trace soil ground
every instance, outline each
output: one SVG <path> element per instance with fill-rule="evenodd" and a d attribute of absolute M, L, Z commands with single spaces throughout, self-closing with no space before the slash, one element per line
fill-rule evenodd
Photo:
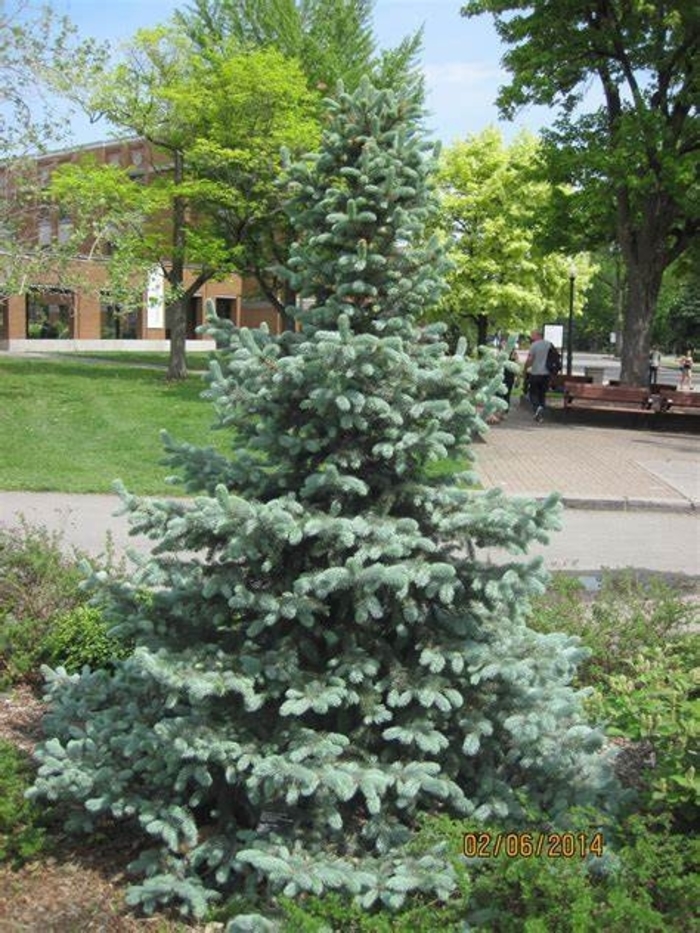
<path fill-rule="evenodd" d="M 139 918 L 132 914 L 125 903 L 124 897 L 128 882 L 126 867 L 136 854 L 133 844 L 125 834 L 110 834 L 91 838 L 89 847 L 82 841 L 62 839 L 51 853 L 14 870 L 6 864 L 0 865 L 0 933 L 147 933 L 152 930 L 161 933 L 212 933 L 223 928 L 222 924 L 187 925 L 160 915 L 154 918 Z M 30 752 L 41 736 L 42 702 L 29 687 L 20 686 L 0 695 L 0 738 L 12 743 L 25 752 Z"/>

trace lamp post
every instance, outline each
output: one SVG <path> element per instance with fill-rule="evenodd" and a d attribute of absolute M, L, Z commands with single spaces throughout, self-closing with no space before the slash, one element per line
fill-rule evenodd
<path fill-rule="evenodd" d="M 576 273 L 576 268 L 572 263 L 569 268 L 569 306 L 568 323 L 567 346 L 567 351 L 566 372 L 568 376 L 572 376 L 573 354 L 573 322 L 574 296 Z"/>

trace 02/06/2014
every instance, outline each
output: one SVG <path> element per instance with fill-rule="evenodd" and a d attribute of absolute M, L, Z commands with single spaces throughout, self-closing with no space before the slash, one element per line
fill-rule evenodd
<path fill-rule="evenodd" d="M 511 858 L 545 857 L 549 858 L 602 857 L 604 848 L 604 838 L 602 832 L 596 832 L 590 835 L 583 832 L 542 833 L 522 832 L 495 833 L 485 832 L 466 832 L 463 838 L 463 855 L 468 858 L 495 858 L 501 855 Z"/>

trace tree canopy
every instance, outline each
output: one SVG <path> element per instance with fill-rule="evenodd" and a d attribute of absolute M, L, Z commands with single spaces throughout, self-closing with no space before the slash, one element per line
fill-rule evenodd
<path fill-rule="evenodd" d="M 204 56 L 221 54 L 222 49 L 237 47 L 242 50 L 275 49 L 299 64 L 311 90 L 333 94 L 340 82 L 347 91 L 355 89 L 364 75 L 370 75 L 377 87 L 408 88 L 416 102 L 423 101 L 423 79 L 415 61 L 423 39 L 420 32 L 408 36 L 394 49 L 378 50 L 371 17 L 373 0 L 197 0 L 187 11 L 177 13 L 175 19 Z M 246 212 L 228 211 L 225 220 L 238 245 L 241 258 L 240 271 L 256 280 L 262 293 L 278 311 L 287 327 L 292 325 L 288 310 L 297 300 L 291 287 L 280 279 L 277 271 L 286 263 L 291 234 L 283 207 L 284 190 L 280 188 L 278 199 L 266 198 L 261 205 L 258 222 L 250 223 Z M 317 137 L 310 133 L 305 146 L 307 152 L 314 149 Z M 226 182 L 225 174 L 212 164 L 214 176 L 218 182 Z M 319 96 L 319 122 L 323 118 Z"/>
<path fill-rule="evenodd" d="M 554 186 L 544 178 L 542 145 L 534 136 L 522 134 L 508 146 L 497 129 L 489 128 L 446 149 L 442 155 L 438 180 L 441 193 L 441 223 L 449 245 L 453 267 L 448 276 L 449 291 L 436 313 L 445 317 L 462 332 L 468 323 L 475 325 L 477 341 L 484 344 L 489 329 L 520 332 L 560 318 L 566 306 L 570 267 L 574 262 L 577 276 L 576 305 L 580 309 L 591 275 L 590 261 L 585 253 L 570 255 L 548 249 L 543 233 L 551 218 L 550 204 L 555 193 Z"/>
<path fill-rule="evenodd" d="M 378 50 L 372 22 L 373 0 L 196 0 L 188 10 L 176 13 L 176 20 L 204 50 L 235 38 L 243 47 L 275 47 L 287 57 L 298 60 L 312 87 L 333 91 L 340 80 L 349 91 L 356 88 L 363 77 L 368 74 L 379 87 L 411 83 L 422 90 L 422 82 L 414 64 L 422 39 L 421 32 L 405 37 L 395 49 Z"/>
<path fill-rule="evenodd" d="M 103 51 L 97 43 L 78 37 L 76 29 L 66 17 L 59 17 L 48 7 L 38 8 L 30 3 L 19 1 L 0 5 L 0 171 L 2 190 L 0 207 L 0 294 L 11 294 L 21 291 L 31 283 L 34 272 L 45 269 L 49 261 L 49 252 L 27 238 L 27 230 L 35 226 L 37 204 L 41 183 L 36 168 L 35 156 L 48 148 L 60 146 L 68 137 L 69 127 L 65 119 L 65 110 L 58 109 L 51 93 L 59 86 L 95 69 L 103 60 Z"/>
<path fill-rule="evenodd" d="M 275 180 L 280 170 L 283 147 L 299 152 L 317 138 L 317 102 L 298 66 L 273 48 L 242 50 L 233 42 L 203 57 L 188 37 L 168 26 L 137 33 L 126 59 L 104 74 L 92 89 L 90 107 L 103 113 L 115 127 L 148 140 L 160 158 L 153 164 L 149 184 L 139 191 L 127 174 L 104 166 L 65 168 L 53 186 L 56 196 L 91 228 L 108 229 L 116 250 L 110 264 L 124 276 L 125 265 L 137 270 L 159 265 L 170 288 L 168 312 L 171 332 L 170 378 L 179 378 L 185 374 L 186 303 L 207 279 L 242 270 L 245 254 L 243 243 L 250 230 L 270 222 Z M 76 238 L 80 240 L 87 228 L 76 224 Z M 194 274 L 185 289 L 185 266 Z"/>
<path fill-rule="evenodd" d="M 686 250 L 697 234 L 700 217 L 700 127 L 697 110 L 700 82 L 696 63 L 700 52 L 700 9 L 694 0 L 542 0 L 524 3 L 505 0 L 471 0 L 462 7 L 462 15 L 492 14 L 499 35 L 509 48 L 503 59 L 512 81 L 500 90 L 498 102 L 505 117 L 512 117 L 519 107 L 531 103 L 559 108 L 559 120 L 545 135 L 553 150 L 552 168 L 572 183 L 588 205 L 581 215 L 590 222 L 589 235 L 599 242 L 614 235 L 625 263 L 628 277 L 623 334 L 622 381 L 642 383 L 646 377 L 650 331 L 664 270 Z"/>

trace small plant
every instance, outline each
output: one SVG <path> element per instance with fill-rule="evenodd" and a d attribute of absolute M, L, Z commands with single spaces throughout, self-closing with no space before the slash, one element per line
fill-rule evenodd
<path fill-rule="evenodd" d="M 129 646 L 108 633 L 108 629 L 99 610 L 93 607 L 83 605 L 75 608 L 54 622 L 44 639 L 41 651 L 47 663 L 54 667 L 63 666 L 68 673 L 79 671 L 86 665 L 94 669 L 108 666 L 116 660 L 126 657 L 130 651 Z"/>
<path fill-rule="evenodd" d="M 45 529 L 24 522 L 17 528 L 0 529 L 0 688 L 21 682 L 37 685 L 42 681 L 40 670 L 43 664 L 62 665 L 72 672 L 84 666 L 100 667 L 129 652 L 127 646 L 109 636 L 98 611 L 85 605 L 87 597 L 81 586 L 84 575 L 80 567 L 81 553 L 68 554 L 61 544 L 61 536 Z M 103 567 L 109 572 L 122 567 L 109 542 Z"/>
<path fill-rule="evenodd" d="M 70 556 L 62 549 L 60 536 L 40 526 L 35 527 L 23 522 L 20 526 L 13 528 L 0 528 L 0 621 L 10 618 L 20 620 L 31 619 L 42 623 L 69 610 L 85 599 L 79 590 L 82 576 L 78 566 L 79 555 Z"/>
<path fill-rule="evenodd" d="M 19 620 L 10 617 L 0 621 L 0 689 L 5 689 L 10 686 L 22 682 L 37 686 L 41 681 L 40 666 L 46 660 L 43 653 L 43 641 L 49 622 L 29 619 Z"/>
<path fill-rule="evenodd" d="M 692 825 L 699 818 L 700 777 L 698 773 L 698 737 L 700 733 L 700 710 L 697 703 L 700 690 L 700 667 L 698 657 L 699 637 L 688 635 L 680 644 L 649 648 L 622 662 L 623 672 L 607 675 L 587 703 L 591 714 L 604 721 L 609 735 L 623 738 L 647 749 L 648 768 L 642 774 L 642 794 L 647 806 L 655 811 L 671 809 L 685 824 Z"/>
<path fill-rule="evenodd" d="M 27 757 L 10 743 L 0 739 L 0 862 L 9 862 L 13 867 L 17 867 L 24 861 L 42 852 L 46 846 L 46 836 L 44 828 L 39 824 L 39 808 L 25 798 L 25 792 L 30 785 L 32 776 L 32 770 Z"/>
<path fill-rule="evenodd" d="M 0 529 L 0 687 L 23 681 L 38 683 L 40 665 L 46 660 L 43 653 L 43 641 L 55 617 L 71 610 L 86 599 L 80 589 L 81 575 L 77 563 L 77 555 L 71 558 L 61 549 L 60 536 L 51 533 L 42 527 L 33 527 L 25 522 L 16 528 Z"/>
<path fill-rule="evenodd" d="M 589 658 L 580 665 L 576 680 L 581 685 L 597 683 L 602 676 L 623 672 L 628 658 L 647 648 L 664 648 L 680 639 L 698 618 L 697 605 L 683 598 L 679 591 L 657 577 L 641 578 L 631 570 L 604 574 L 599 592 L 589 600 L 585 599 L 584 588 L 578 579 L 561 575 L 555 578 L 548 592 L 535 603 L 529 625 L 539 632 L 563 632 L 579 636 L 591 653 Z"/>

